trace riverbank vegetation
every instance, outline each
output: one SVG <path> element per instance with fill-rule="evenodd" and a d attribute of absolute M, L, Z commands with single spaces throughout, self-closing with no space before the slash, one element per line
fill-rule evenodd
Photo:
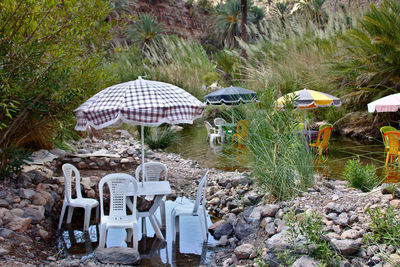
<path fill-rule="evenodd" d="M 181 87 L 202 100 L 203 96 L 220 86 L 238 85 L 257 91 L 261 102 L 245 113 L 250 122 L 249 149 L 251 164 L 259 184 L 281 199 L 295 196 L 297 192 L 313 183 L 312 156 L 305 149 L 298 137 L 292 134 L 291 125 L 297 115 L 292 110 L 276 111 L 272 102 L 281 95 L 305 88 L 327 92 L 342 98 L 345 105 L 343 109 L 324 112 L 316 111 L 308 114 L 334 123 L 348 112 L 365 109 L 365 103 L 385 94 L 398 90 L 400 67 L 399 45 L 400 5 L 396 0 L 384 0 L 381 4 L 364 7 L 354 7 L 327 1 L 275 1 L 260 7 L 248 0 L 248 44 L 241 39 L 241 8 L 238 0 L 223 1 L 216 6 L 209 5 L 207 1 L 192 1 L 186 5 L 195 17 L 197 8 L 203 8 L 214 25 L 203 42 L 168 34 L 168 26 L 157 18 L 157 14 L 132 13 L 132 8 L 138 5 L 138 1 L 65 1 L 61 4 L 45 1 L 19 1 L 7 0 L 0 4 L 1 17 L 0 30 L 0 76 L 1 96 L 0 131 L 1 135 L 0 146 L 4 159 L 8 150 L 48 148 L 54 145 L 62 146 L 63 141 L 76 137 L 73 110 L 96 92 L 110 85 L 136 79 L 139 75 L 143 78 L 168 82 Z"/>

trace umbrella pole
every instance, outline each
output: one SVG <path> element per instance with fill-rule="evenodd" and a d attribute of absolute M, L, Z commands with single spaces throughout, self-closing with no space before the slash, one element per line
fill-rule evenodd
<path fill-rule="evenodd" d="M 232 113 L 231 114 L 232 120 L 232 124 L 234 124 L 234 111 L 232 107 Z"/>
<path fill-rule="evenodd" d="M 141 139 L 142 155 L 142 187 L 145 180 L 146 174 L 146 169 L 144 165 L 145 161 L 145 157 L 144 140 L 144 127 L 145 126 L 141 125 Z"/>

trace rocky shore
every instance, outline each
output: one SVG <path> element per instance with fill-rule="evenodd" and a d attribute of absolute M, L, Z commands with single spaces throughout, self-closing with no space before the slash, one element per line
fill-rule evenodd
<path fill-rule="evenodd" d="M 371 233 L 371 219 L 366 210 L 378 208 L 384 211 L 391 205 L 398 214 L 400 206 L 400 189 L 388 190 L 388 185 L 383 185 L 372 192 L 366 193 L 348 187 L 345 181 L 328 180 L 320 178 L 316 185 L 294 200 L 283 202 L 272 202 L 272 198 L 266 193 L 258 191 L 248 173 L 232 172 L 210 169 L 207 191 L 207 205 L 216 222 L 209 227 L 209 231 L 218 241 L 217 245 L 224 248 L 211 256 L 210 266 L 273 266 L 293 264 L 293 266 L 316 266 L 322 262 L 318 258 L 309 258 L 306 236 L 296 233 L 296 225 L 287 220 L 289 214 L 293 214 L 294 223 L 314 213 L 321 216 L 322 229 L 321 236 L 338 257 L 340 266 L 400 266 L 400 248 L 383 244 L 368 244 L 363 241 L 363 237 Z M 101 140 L 82 139 L 74 144 L 76 153 L 67 153 L 57 150 L 48 152 L 40 164 L 31 167 L 14 179 L 7 179 L 0 184 L 0 265 L 9 266 L 98 266 L 102 264 L 93 256 L 87 257 L 67 256 L 56 247 L 57 227 L 64 192 L 63 179 L 60 169 L 61 165 L 68 162 L 78 167 L 81 171 L 83 195 L 87 197 L 98 198 L 98 182 L 104 175 L 114 172 L 132 173 L 140 161 L 140 144 L 127 132 L 122 130 L 107 135 Z M 147 161 L 160 161 L 168 166 L 169 174 L 168 179 L 173 190 L 170 199 L 181 196 L 194 197 L 196 182 L 205 171 L 196 161 L 184 159 L 179 155 L 157 151 L 146 150 Z"/>

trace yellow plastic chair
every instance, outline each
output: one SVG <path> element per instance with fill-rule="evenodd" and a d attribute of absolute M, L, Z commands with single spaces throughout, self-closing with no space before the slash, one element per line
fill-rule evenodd
<path fill-rule="evenodd" d="M 235 144 L 237 141 L 237 143 L 239 147 L 243 147 L 245 142 L 247 141 L 248 136 L 247 131 L 248 121 L 246 120 L 242 120 L 237 123 L 237 127 L 236 132 L 232 137 L 232 144 Z"/>
<path fill-rule="evenodd" d="M 326 126 L 319 130 L 317 138 L 316 143 L 310 143 L 309 146 L 314 148 L 317 149 L 318 149 L 319 155 L 323 155 L 322 154 L 324 151 L 327 155 L 328 153 L 328 144 L 330 137 L 332 129 L 332 127 L 330 126 Z M 321 139 L 322 136 L 322 141 Z"/>
<path fill-rule="evenodd" d="M 389 131 L 384 133 L 384 138 L 385 142 L 387 145 L 387 153 L 385 167 L 389 164 L 389 160 L 392 165 L 396 156 L 397 158 L 399 155 L 399 148 L 400 132 L 396 131 Z"/>
<path fill-rule="evenodd" d="M 385 133 L 391 131 L 397 131 L 397 129 L 391 126 L 384 126 L 380 128 L 380 130 L 384 146 L 385 146 L 385 151 L 388 152 L 389 146 L 388 146 L 384 136 Z"/>

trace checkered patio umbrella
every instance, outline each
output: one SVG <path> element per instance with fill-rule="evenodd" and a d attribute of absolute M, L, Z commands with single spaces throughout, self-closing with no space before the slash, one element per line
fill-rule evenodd
<path fill-rule="evenodd" d="M 125 123 L 132 125 L 141 125 L 142 163 L 144 163 L 144 126 L 158 126 L 164 123 L 172 124 L 187 123 L 191 124 L 196 119 L 202 116 L 205 105 L 190 94 L 184 90 L 176 86 L 166 83 L 155 81 L 146 80 L 139 77 L 137 80 L 119 84 L 109 87 L 101 91 L 89 99 L 74 111 L 77 118 L 76 130 L 85 131 L 89 125 L 96 129 L 101 129 L 110 126 L 116 126 Z M 143 177 L 145 177 L 145 168 L 143 168 Z"/>

